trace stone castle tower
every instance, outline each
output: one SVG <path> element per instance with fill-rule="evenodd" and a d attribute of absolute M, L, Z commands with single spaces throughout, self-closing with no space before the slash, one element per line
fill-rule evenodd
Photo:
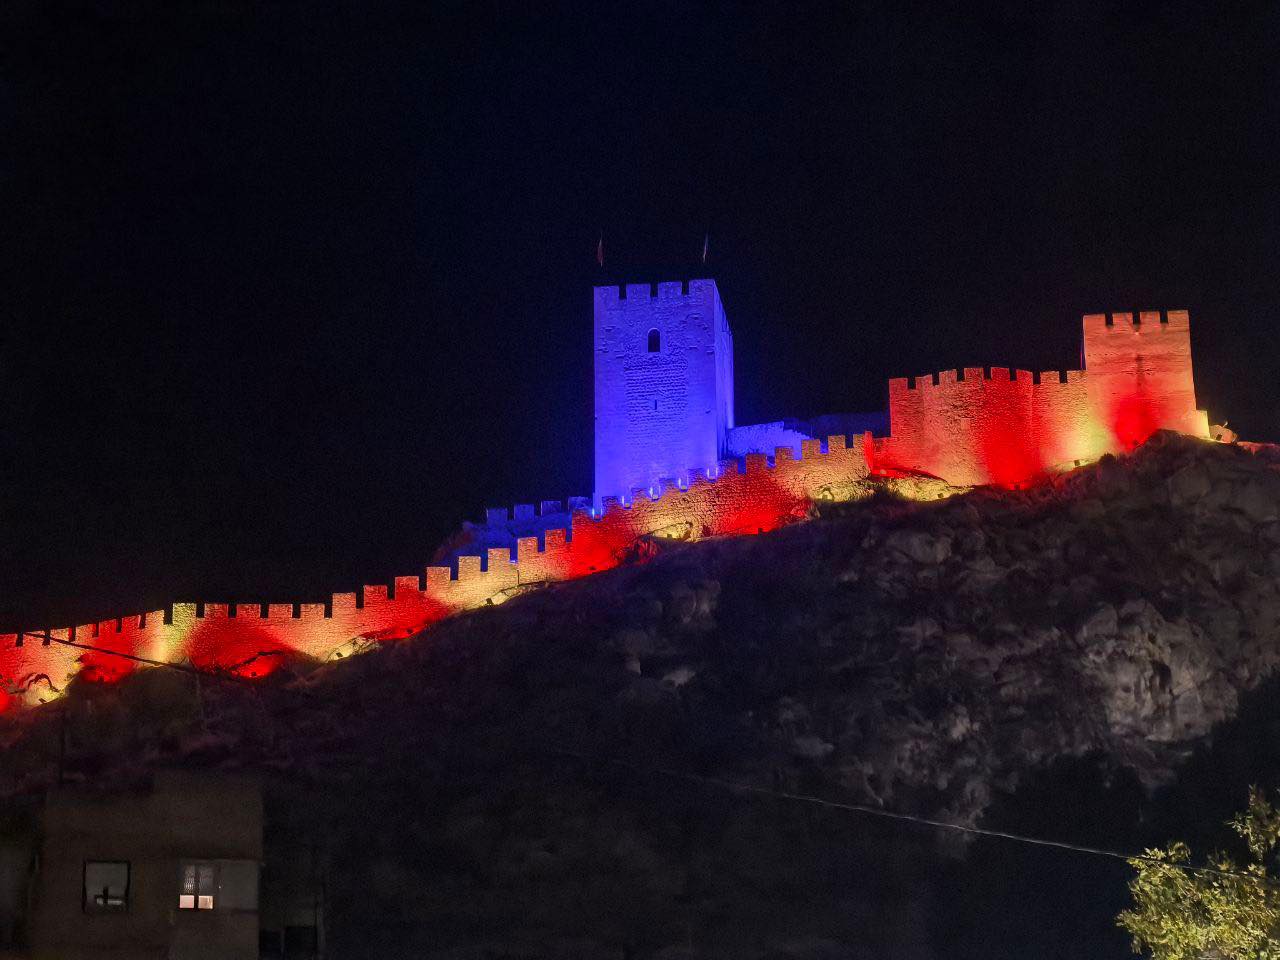
<path fill-rule="evenodd" d="M 697 280 L 594 288 L 595 503 L 608 496 L 630 498 L 633 489 L 654 487 L 661 479 L 685 479 L 692 472 L 714 469 L 726 450 L 728 433 L 734 425 L 733 337 L 714 280 Z"/>

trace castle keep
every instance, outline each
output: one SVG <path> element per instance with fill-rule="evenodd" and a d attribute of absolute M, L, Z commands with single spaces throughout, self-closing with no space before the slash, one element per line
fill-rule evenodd
<path fill-rule="evenodd" d="M 726 451 L 728 431 L 734 427 L 733 339 L 714 280 L 600 287 L 594 289 L 595 497 L 612 494 L 627 497 L 635 489 L 647 489 L 665 478 L 687 477 L 690 467 L 706 468 L 717 463 Z"/>
<path fill-rule="evenodd" d="M 974 367 L 889 381 L 887 421 L 879 413 L 740 426 L 734 420 L 733 338 L 717 285 L 710 278 L 671 283 L 599 287 L 594 292 L 595 477 L 592 498 L 489 511 L 444 564 L 315 603 L 175 603 L 163 609 L 74 626 L 33 630 L 18 624 L 0 636 L 0 704 L 37 704 L 59 695 L 74 675 L 109 683 L 137 668 L 139 658 L 249 676 L 265 676 L 292 655 L 329 659 L 411 635 L 451 614 L 507 599 L 542 583 L 575 578 L 623 564 L 647 537 L 686 539 L 769 531 L 807 515 L 815 501 L 849 499 L 865 494 L 870 477 L 927 476 L 958 487 L 986 484 L 1017 488 L 1112 452 L 1128 451 L 1162 428 L 1208 438 L 1207 414 L 1196 409 L 1187 312 L 1092 314 L 1083 319 L 1084 370 L 1038 372 Z"/>

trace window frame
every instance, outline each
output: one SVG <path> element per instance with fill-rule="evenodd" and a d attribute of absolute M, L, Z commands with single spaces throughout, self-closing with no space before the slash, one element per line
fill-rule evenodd
<path fill-rule="evenodd" d="M 177 859 L 177 910 L 182 914 L 190 914 L 259 912 L 261 908 L 261 861 L 251 858 L 205 858 L 183 857 Z M 250 867 L 252 872 L 251 889 L 252 906 L 246 906 L 241 895 L 243 891 L 237 882 L 245 879 L 236 872 L 243 866 Z M 210 893 L 201 893 L 200 874 L 201 868 L 208 868 L 211 872 Z M 188 869 L 195 869 L 195 883 L 194 892 L 190 894 L 183 892 Z M 183 900 L 189 897 L 193 899 L 190 906 L 184 905 Z M 209 901 L 207 905 L 200 905 L 205 898 Z"/>
<path fill-rule="evenodd" d="M 129 912 L 132 877 L 131 861 L 124 859 L 85 858 L 82 862 L 82 912 L 93 915 L 111 915 Z M 92 865 L 124 866 L 124 892 L 119 904 L 98 903 L 94 900 L 99 894 L 91 894 L 88 885 L 88 873 Z"/>
<path fill-rule="evenodd" d="M 646 344 L 648 353 L 652 354 L 661 352 L 661 333 L 659 328 L 655 327 L 648 330 Z"/>
<path fill-rule="evenodd" d="M 183 858 L 178 861 L 178 908 L 179 912 L 203 913 L 216 911 L 218 907 L 218 889 L 219 869 L 216 861 L 190 858 Z M 212 874 L 212 893 L 203 895 L 200 891 L 200 870 L 203 866 L 209 868 Z M 195 869 L 195 892 L 191 894 L 183 893 L 183 886 L 188 867 Z M 188 896 L 192 898 L 192 905 L 183 905 L 183 899 Z M 208 906 L 202 906 L 201 901 L 207 897 L 209 901 Z"/>

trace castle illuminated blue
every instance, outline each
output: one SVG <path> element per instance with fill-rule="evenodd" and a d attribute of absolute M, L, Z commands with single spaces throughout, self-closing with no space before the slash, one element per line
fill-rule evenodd
<path fill-rule="evenodd" d="M 859 434 L 864 430 L 884 432 L 885 414 L 827 416 L 813 422 L 783 421 L 740 427 L 735 426 L 733 335 L 714 279 L 695 279 L 686 281 L 600 286 L 594 288 L 594 499 L 597 506 L 608 496 L 629 500 L 635 491 L 655 489 L 663 479 L 684 483 L 696 473 L 714 475 L 720 461 L 754 452 L 772 453 L 779 445 L 798 449 L 802 440 L 834 434 Z"/>

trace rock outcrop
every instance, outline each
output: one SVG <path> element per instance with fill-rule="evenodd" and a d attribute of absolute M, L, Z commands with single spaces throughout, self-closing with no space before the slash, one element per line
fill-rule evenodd
<path fill-rule="evenodd" d="M 724 781 L 975 824 L 1028 776 L 1065 757 L 1097 756 L 1156 787 L 1280 664 L 1280 456 L 1270 447 L 1225 446 L 1161 433 L 1131 457 L 1101 461 L 1029 492 L 981 491 L 925 504 L 878 496 L 858 504 L 825 506 L 819 518 L 769 535 L 667 546 L 650 562 L 544 590 L 442 624 L 421 637 L 254 689 L 204 682 L 197 698 L 186 675 L 138 676 L 115 688 L 79 688 L 67 701 L 65 775 L 124 781 L 159 763 L 227 764 L 276 771 L 281 809 L 305 810 L 342 868 L 332 887 L 362 905 L 331 916 L 335 945 L 396 929 L 406 956 L 933 957 L 925 903 L 936 837 L 908 835 L 725 788 Z M 0 785 L 10 793 L 35 790 L 55 775 L 59 719 L 40 713 L 7 721 Z"/>

